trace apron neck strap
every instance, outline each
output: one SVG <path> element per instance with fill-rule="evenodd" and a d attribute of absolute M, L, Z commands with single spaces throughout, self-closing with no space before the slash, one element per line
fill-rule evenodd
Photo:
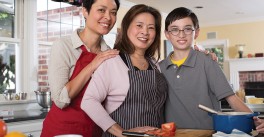
<path fill-rule="evenodd" d="M 135 70 L 135 69 L 132 63 L 130 56 L 128 54 L 124 53 L 125 57 L 127 61 L 128 67 L 130 70 Z M 151 65 L 151 66 L 155 71 L 157 69 L 155 64 L 152 62 L 150 58 L 146 57 L 147 62 L 148 60 L 149 65 Z"/>
<path fill-rule="evenodd" d="M 88 52 L 85 46 L 86 45 L 81 45 L 81 47 L 80 47 L 83 53 L 84 52 Z"/>

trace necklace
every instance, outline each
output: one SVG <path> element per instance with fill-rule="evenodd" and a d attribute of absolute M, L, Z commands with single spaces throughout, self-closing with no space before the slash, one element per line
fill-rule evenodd
<path fill-rule="evenodd" d="M 147 69 L 149 64 L 148 63 L 146 59 L 144 58 L 137 58 L 133 56 L 131 56 L 131 60 L 133 65 L 134 66 L 141 70 L 146 70 Z"/>

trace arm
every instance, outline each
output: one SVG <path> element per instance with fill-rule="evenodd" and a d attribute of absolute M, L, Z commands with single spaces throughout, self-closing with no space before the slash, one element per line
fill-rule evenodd
<path fill-rule="evenodd" d="M 234 109 L 235 111 L 242 112 L 251 112 L 252 114 L 252 110 L 249 109 L 244 103 L 245 102 L 242 102 L 240 98 L 236 97 L 238 96 L 234 94 L 235 95 L 231 95 L 227 97 L 226 98 L 227 101 L 233 110 Z"/>
<path fill-rule="evenodd" d="M 94 73 L 90 82 L 83 97 L 81 104 L 81 107 L 95 123 L 105 131 L 106 131 L 116 136 L 122 136 L 122 132 L 124 129 L 113 120 L 109 115 L 109 113 L 112 113 L 115 109 L 113 108 L 118 107 L 116 104 L 108 104 L 107 101 L 110 100 L 110 96 L 123 96 L 125 100 L 126 93 L 125 90 L 128 90 L 129 85 L 125 86 L 123 85 L 127 85 L 125 83 L 121 85 L 119 84 L 125 81 L 129 82 L 128 77 L 126 78 L 119 77 L 127 74 L 127 70 L 122 70 L 127 68 L 124 63 L 123 65 L 113 61 L 118 61 L 113 59 L 110 60 L 103 63 L 102 63 Z M 154 127 L 139 127 L 131 129 L 128 131 L 143 132 L 155 129 Z M 103 106 L 108 106 L 106 104 L 111 105 L 111 110 L 103 108 L 105 107 Z M 119 99 L 116 98 L 113 100 L 118 101 L 122 101 L 123 100 L 119 98 Z M 102 106 L 101 102 L 107 103 Z M 121 81 L 115 79 L 122 79 Z"/>
<path fill-rule="evenodd" d="M 114 57 L 119 54 L 119 51 L 115 50 L 106 50 L 108 51 L 101 52 L 94 58 L 92 62 L 87 65 L 74 79 L 70 81 L 66 84 L 66 87 L 68 91 L 69 97 L 72 99 L 77 96 L 86 83 L 90 78 L 93 73 L 98 67 L 102 62 L 110 58 Z"/>
<path fill-rule="evenodd" d="M 116 53 L 118 51 L 107 51 L 102 53 L 95 58 L 93 62 L 86 66 L 73 80 L 69 81 L 71 69 L 73 69 L 70 62 L 74 57 L 73 52 L 75 51 L 69 51 L 69 49 L 72 50 L 77 50 L 75 49 L 70 49 L 73 47 L 69 47 L 69 45 L 63 44 L 62 43 L 63 41 L 59 42 L 54 42 L 51 52 L 49 66 L 49 82 L 53 100 L 55 103 L 59 108 L 63 108 L 67 106 L 70 102 L 70 100 L 74 98 L 80 91 L 83 87 L 85 83 L 89 80 L 91 75 L 101 62 L 105 60 L 106 59 L 113 57 Z M 67 47 L 68 46 L 68 50 L 65 46 Z M 78 81 L 83 81 L 81 82 Z"/>

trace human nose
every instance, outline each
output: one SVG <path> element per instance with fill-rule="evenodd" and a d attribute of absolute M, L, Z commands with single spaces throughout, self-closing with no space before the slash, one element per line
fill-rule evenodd
<path fill-rule="evenodd" d="M 149 31 L 147 27 L 143 27 L 142 30 L 142 34 L 147 35 L 149 34 Z"/>
<path fill-rule="evenodd" d="M 178 35 L 179 37 L 183 37 L 187 35 L 185 33 L 184 30 L 179 30 Z"/>
<path fill-rule="evenodd" d="M 104 17 L 105 19 L 110 20 L 111 19 L 111 15 L 109 14 L 112 14 L 108 11 L 109 12 L 105 12 Z"/>

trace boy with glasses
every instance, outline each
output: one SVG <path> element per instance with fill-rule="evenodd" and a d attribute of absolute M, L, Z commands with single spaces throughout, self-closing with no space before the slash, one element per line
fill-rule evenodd
<path fill-rule="evenodd" d="M 172 43 L 174 51 L 164 60 L 160 62 L 160 67 L 162 72 L 165 76 L 169 86 L 168 97 L 165 106 L 165 118 L 166 122 L 175 122 L 178 128 L 207 129 L 213 129 L 212 119 L 207 112 L 198 108 L 198 105 L 201 104 L 214 109 L 220 111 L 220 105 L 219 100 L 226 99 L 234 111 L 252 112 L 235 94 L 229 84 L 221 69 L 216 61 L 212 60 L 210 56 L 207 56 L 203 53 L 192 49 L 195 40 L 199 34 L 199 25 L 197 16 L 190 10 L 183 7 L 175 9 L 169 13 L 165 21 L 165 34 L 168 40 Z M 254 117 L 256 126 L 260 124 L 261 120 Z"/>

